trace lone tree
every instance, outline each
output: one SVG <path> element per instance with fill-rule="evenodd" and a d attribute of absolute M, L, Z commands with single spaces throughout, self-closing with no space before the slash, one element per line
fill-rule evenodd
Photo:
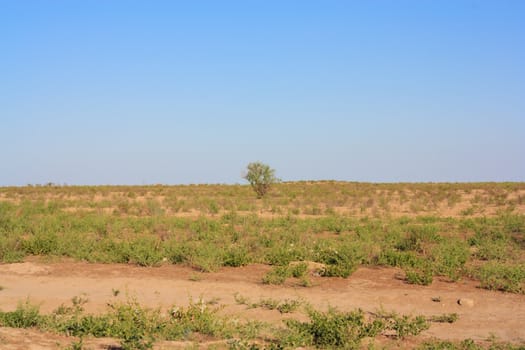
<path fill-rule="evenodd" d="M 258 198 L 262 198 L 268 191 L 272 185 L 280 180 L 274 176 L 275 170 L 270 168 L 271 167 L 260 162 L 255 162 L 248 164 L 246 174 L 242 177 L 249 182 L 251 186 L 256 193 Z"/>

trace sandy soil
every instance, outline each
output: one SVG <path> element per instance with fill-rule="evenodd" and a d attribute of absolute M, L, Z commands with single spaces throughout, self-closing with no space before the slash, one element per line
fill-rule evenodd
<path fill-rule="evenodd" d="M 373 268 L 360 268 L 349 279 L 312 277 L 313 287 L 300 287 L 293 280 L 282 286 L 262 285 L 261 279 L 270 267 L 262 265 L 255 265 L 239 268 L 225 268 L 218 272 L 202 274 L 188 268 L 169 265 L 153 268 L 146 268 L 128 265 L 112 265 L 69 262 L 45 263 L 37 260 L 15 264 L 0 265 L 0 309 L 6 311 L 15 309 L 18 302 L 28 298 L 31 302 L 41 305 L 41 312 L 50 312 L 62 303 L 69 304 L 74 296 L 84 296 L 89 300 L 85 307 L 87 311 L 95 313 L 105 310 L 108 302 L 134 297 L 143 305 L 166 308 L 175 305 L 186 305 L 191 298 L 196 299 L 213 300 L 226 307 L 223 312 L 241 318 L 256 319 L 278 324 L 285 318 L 302 316 L 300 314 L 282 315 L 275 310 L 251 309 L 236 303 L 234 297 L 236 293 L 255 302 L 263 298 L 272 298 L 282 300 L 288 298 L 301 299 L 320 309 L 325 309 L 330 305 L 346 311 L 359 308 L 372 313 L 380 308 L 404 314 L 423 315 L 439 315 L 445 313 L 457 313 L 460 319 L 454 324 L 434 324 L 417 339 L 433 338 L 456 340 L 468 339 L 481 340 L 496 336 L 499 340 L 525 344 L 525 296 L 478 289 L 476 281 L 465 281 L 454 283 L 436 280 L 430 287 L 407 285 L 399 276 L 403 273 L 397 269 Z M 31 330 L 0 328 L 0 349 L 60 349 L 73 340 L 66 337 Z M 105 348 L 117 342 L 108 339 L 90 341 L 90 346 L 95 349 Z M 461 297 L 474 300 L 474 306 L 461 306 L 457 302 Z M 162 343 L 157 348 L 181 347 L 184 343 Z M 431 301 L 440 296 L 441 302 Z M 118 296 L 113 295 L 118 290 Z"/>

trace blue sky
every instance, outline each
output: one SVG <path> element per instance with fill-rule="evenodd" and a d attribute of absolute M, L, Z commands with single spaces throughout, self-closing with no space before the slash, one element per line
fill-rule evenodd
<path fill-rule="evenodd" d="M 72 184 L 131 184 L 242 183 L 241 174 L 250 161 L 261 161 L 271 165 L 282 180 L 307 180 L 326 179 L 379 182 L 525 181 L 525 1 L 429 1 L 425 0 L 325 1 L 159 1 L 104 0 L 82 1 L 16 1 L 0 0 L 0 186 L 53 182 Z"/>

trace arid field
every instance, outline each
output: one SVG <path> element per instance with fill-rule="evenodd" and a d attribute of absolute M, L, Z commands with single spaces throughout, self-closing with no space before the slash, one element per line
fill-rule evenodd
<path fill-rule="evenodd" d="M 0 188 L 0 349 L 170 349 L 203 348 L 230 349 L 335 348 L 362 349 L 525 349 L 525 183 L 468 183 L 382 184 L 324 181 L 278 183 L 260 200 L 248 185 L 108 186 L 85 187 L 52 185 Z"/>

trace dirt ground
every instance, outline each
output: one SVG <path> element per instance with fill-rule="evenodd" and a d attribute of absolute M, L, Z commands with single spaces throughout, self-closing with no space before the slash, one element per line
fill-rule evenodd
<path fill-rule="evenodd" d="M 191 298 L 217 302 L 225 307 L 222 312 L 239 318 L 254 319 L 279 324 L 285 318 L 302 316 L 298 313 L 281 315 L 277 310 L 250 309 L 235 302 L 235 293 L 257 303 L 261 298 L 286 299 L 301 299 L 319 309 L 334 306 L 341 310 L 360 308 L 367 312 L 373 312 L 381 309 L 406 314 L 431 316 L 457 312 L 459 320 L 452 324 L 434 324 L 417 339 L 437 338 L 451 340 L 473 339 L 484 340 L 490 337 L 515 343 L 525 344 L 525 295 L 509 294 L 478 289 L 476 281 L 463 281 L 452 283 L 436 279 L 431 286 L 408 285 L 401 278 L 402 271 L 390 268 L 360 268 L 347 279 L 312 277 L 312 287 L 301 287 L 292 281 L 282 286 L 265 285 L 261 283 L 262 276 L 269 270 L 269 266 L 255 265 L 239 268 L 224 268 L 214 273 L 200 273 L 185 267 L 169 265 L 153 268 L 125 265 L 92 264 L 77 262 L 45 262 L 37 260 L 30 260 L 23 263 L 0 265 L 0 309 L 5 311 L 14 310 L 19 302 L 27 299 L 39 305 L 43 313 L 50 312 L 62 304 L 70 304 L 72 298 L 79 295 L 87 298 L 86 311 L 94 313 L 106 310 L 107 303 L 132 297 L 145 306 L 168 308 L 174 305 L 187 305 Z M 43 333 L 35 330 L 0 328 L 0 349 L 62 349 L 73 340 L 63 336 Z M 117 343 L 110 339 L 92 339 L 85 344 L 94 349 L 101 349 Z M 158 349 L 184 347 L 185 343 L 164 342 L 157 345 Z M 463 297 L 474 301 L 474 306 L 461 306 L 457 301 Z M 432 301 L 439 296 L 440 302 Z"/>

